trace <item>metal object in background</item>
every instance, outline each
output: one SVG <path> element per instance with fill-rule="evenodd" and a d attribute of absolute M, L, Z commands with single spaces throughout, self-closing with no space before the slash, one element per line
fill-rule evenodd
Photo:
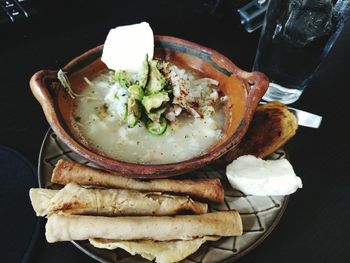
<path fill-rule="evenodd" d="M 293 113 L 296 117 L 298 121 L 298 125 L 311 128 L 319 128 L 320 125 L 322 121 L 322 116 L 321 116 L 311 113 L 301 110 L 290 107 L 288 107 L 289 111 Z M 262 101 L 261 100 L 260 104 L 266 104 L 266 102 Z"/>
<path fill-rule="evenodd" d="M 289 110 L 297 117 L 298 123 L 301 126 L 313 128 L 319 128 L 320 125 L 322 121 L 322 116 L 317 115 L 315 114 L 300 110 L 294 108 L 288 107 Z"/>
<path fill-rule="evenodd" d="M 268 0 L 252 0 L 237 10 L 240 16 L 241 22 L 247 32 L 251 33 L 260 28 L 263 24 L 266 11 L 268 4 Z"/>

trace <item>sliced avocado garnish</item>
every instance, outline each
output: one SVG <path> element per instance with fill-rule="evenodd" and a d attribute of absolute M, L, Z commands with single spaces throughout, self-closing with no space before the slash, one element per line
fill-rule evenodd
<path fill-rule="evenodd" d="M 167 92 L 165 91 L 160 91 L 160 92 L 149 95 L 143 97 L 142 101 L 142 105 L 143 105 L 145 109 L 147 114 L 150 113 L 152 109 L 158 109 L 161 105 L 162 107 L 163 103 L 168 102 L 170 99 Z"/>
<path fill-rule="evenodd" d="M 116 71 L 113 77 L 113 79 L 117 82 L 122 86 L 126 88 L 127 88 L 131 85 L 131 81 L 130 80 L 127 72 L 123 70 L 119 70 L 121 71 Z"/>
<path fill-rule="evenodd" d="M 149 62 L 149 76 L 147 85 L 145 89 L 147 95 L 159 92 L 160 91 L 167 85 L 167 82 L 165 78 L 160 72 L 157 67 L 157 61 L 155 60 L 153 60 Z"/>
<path fill-rule="evenodd" d="M 154 135 L 161 135 L 166 131 L 167 127 L 167 120 L 163 117 L 162 116 L 158 122 L 150 120 L 150 119 L 147 120 L 146 127 L 149 132 Z"/>
<path fill-rule="evenodd" d="M 133 128 L 138 122 L 140 120 L 141 114 L 141 107 L 139 103 L 135 98 L 131 97 L 128 100 L 127 109 L 128 115 L 127 113 L 126 121 L 129 128 Z"/>
<path fill-rule="evenodd" d="M 139 74 L 139 77 L 138 82 L 140 87 L 144 89 L 146 87 L 148 80 L 149 73 L 149 69 L 148 54 L 146 54 L 145 59 L 143 62 L 142 68 Z"/>
<path fill-rule="evenodd" d="M 153 112 L 147 114 L 148 118 L 153 121 L 158 122 L 160 119 L 162 114 L 166 111 L 168 107 L 166 106 L 164 106 L 160 108 Z"/>
<path fill-rule="evenodd" d="M 129 105 L 125 104 L 124 105 L 125 108 L 123 108 L 124 110 L 124 115 L 123 120 L 125 120 L 126 122 L 128 115 L 128 106 Z"/>
<path fill-rule="evenodd" d="M 160 135 L 164 133 L 167 127 L 168 123 L 163 114 L 167 108 L 167 104 L 172 96 L 171 92 L 172 90 L 167 81 L 157 67 L 158 60 L 148 61 L 148 57 L 146 54 L 142 69 L 138 72 L 137 80 L 133 82 L 131 77 L 127 72 L 122 70 L 114 73 L 113 81 L 117 82 L 128 91 L 128 101 L 125 105 L 124 120 L 130 128 L 134 127 L 140 120 L 142 115 L 142 121 L 144 122 L 147 129 L 151 134 Z"/>
<path fill-rule="evenodd" d="M 135 127 L 138 122 L 139 118 L 138 120 L 135 115 L 128 115 L 127 120 L 127 124 L 129 128 L 131 128 Z"/>
<path fill-rule="evenodd" d="M 129 94 L 130 92 L 130 97 L 132 97 L 139 101 L 141 101 L 144 96 L 144 92 L 141 86 L 140 86 L 136 84 L 132 85 L 128 88 Z"/>

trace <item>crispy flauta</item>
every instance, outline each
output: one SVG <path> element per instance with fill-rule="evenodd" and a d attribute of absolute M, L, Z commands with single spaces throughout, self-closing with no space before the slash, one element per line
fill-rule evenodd
<path fill-rule="evenodd" d="M 105 239 L 89 239 L 89 241 L 94 247 L 111 250 L 119 248 L 123 249 L 133 255 L 138 254 L 147 259 L 151 261 L 155 261 L 157 263 L 169 263 L 178 262 L 184 259 L 198 250 L 201 245 L 207 241 L 212 241 L 217 240 L 221 237 L 213 237 L 205 236 L 207 237 L 196 238 L 189 240 L 156 241 L 150 240 L 122 241 L 111 240 Z"/>
<path fill-rule="evenodd" d="M 50 215 L 54 213 L 59 213 L 81 215 L 125 216 L 126 215 L 162 215 L 191 214 L 199 214 L 206 213 L 208 208 L 207 204 L 194 201 L 187 196 L 176 196 L 164 194 L 157 192 L 149 192 L 145 193 L 132 190 L 114 189 L 87 189 L 74 183 L 70 183 L 60 190 L 53 190 L 36 188 L 30 189 L 30 198 L 34 209 L 38 216 L 43 216 Z"/>
<path fill-rule="evenodd" d="M 131 189 L 135 190 L 144 191 L 158 192 L 173 193 L 189 195 L 191 198 L 203 201 L 222 203 L 224 200 L 224 191 L 219 179 L 180 179 L 182 180 L 171 179 L 139 180 L 121 176 L 123 175 L 108 172 L 83 165 L 72 161 L 64 160 L 59 160 L 53 172 L 51 182 L 65 185 L 72 182 L 77 183 L 81 185 L 98 186 L 109 188 Z"/>
<path fill-rule="evenodd" d="M 48 214 L 47 212 L 49 205 L 50 207 L 50 202 L 55 195 L 59 192 L 59 190 L 55 190 L 40 188 L 31 188 L 29 192 L 29 196 L 31 201 L 32 206 L 37 216 L 45 216 Z"/>
<path fill-rule="evenodd" d="M 215 165 L 224 166 L 241 156 L 246 155 L 254 155 L 257 157 L 264 158 L 276 151 L 295 135 L 298 125 L 296 117 L 288 110 L 287 106 L 279 102 L 273 101 L 263 105 L 259 105 L 254 115 L 247 132 L 238 146 L 213 163 Z"/>
<path fill-rule="evenodd" d="M 109 217 L 95 216 L 63 215 L 53 214 L 49 216 L 46 226 L 46 238 L 49 243 L 61 241 L 80 240 L 86 240 L 92 238 L 98 238 L 118 240 L 154 240 L 158 241 L 177 240 L 190 240 L 194 238 L 208 236 L 237 236 L 242 235 L 242 222 L 239 213 L 234 210 L 229 211 L 216 212 L 198 215 L 157 216 Z"/>

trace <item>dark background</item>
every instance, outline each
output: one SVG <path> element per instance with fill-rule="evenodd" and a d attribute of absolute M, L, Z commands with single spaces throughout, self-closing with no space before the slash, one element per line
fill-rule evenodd
<path fill-rule="evenodd" d="M 0 144 L 10 147 L 21 153 L 36 166 L 40 147 L 45 133 L 49 127 L 39 105 L 32 95 L 28 85 L 30 77 L 40 69 L 59 69 L 73 58 L 87 50 L 103 43 L 110 28 L 122 25 L 146 21 L 150 23 L 155 34 L 175 36 L 192 41 L 219 51 L 245 70 L 251 70 L 260 32 L 249 34 L 244 31 L 234 10 L 235 2 L 226 2 L 215 9 L 215 1 L 132 1 L 46 1 L 34 1 L 39 14 L 21 23 L 10 25 L 0 25 Z M 303 109 L 323 116 L 323 123 L 319 129 L 313 129 L 300 127 L 296 136 L 287 144 L 295 171 L 303 180 L 304 188 L 292 195 L 285 213 L 274 231 L 261 245 L 238 261 L 241 262 L 350 262 L 350 162 L 348 85 L 350 61 L 350 27 L 347 26 L 328 57 L 301 98 L 293 107 Z M 42 231 L 32 255 L 32 262 L 94 262 L 68 242 L 52 244 L 47 244 Z M 13 224 L 24 224 L 29 218 L 13 218 Z M 14 233 L 13 239 L 21 239 L 21 233 Z M 22 200 L 25 206 L 29 205 L 28 200 Z"/>

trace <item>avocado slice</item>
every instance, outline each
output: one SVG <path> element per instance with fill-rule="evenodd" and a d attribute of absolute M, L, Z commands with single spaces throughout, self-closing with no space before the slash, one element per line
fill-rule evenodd
<path fill-rule="evenodd" d="M 165 91 L 160 91 L 160 92 L 149 95 L 143 97 L 142 101 L 142 105 L 143 105 L 145 109 L 147 114 L 150 113 L 152 109 L 156 109 L 160 107 L 164 103 L 169 101 L 170 99 L 167 92 Z"/>
<path fill-rule="evenodd" d="M 113 77 L 113 79 L 117 82 L 122 86 L 126 88 L 128 88 L 131 84 L 131 82 L 128 75 L 126 71 L 122 70 L 120 71 L 116 71 Z"/>
<path fill-rule="evenodd" d="M 139 101 L 141 101 L 144 96 L 144 92 L 141 86 L 136 84 L 132 85 L 128 88 L 129 94 L 130 92 L 130 97 L 132 97 Z"/>
<path fill-rule="evenodd" d="M 144 89 L 146 87 L 148 80 L 149 71 L 148 54 L 146 54 L 145 59 L 143 63 L 142 68 L 139 74 L 139 78 L 138 82 L 140 87 Z"/>
<path fill-rule="evenodd" d="M 141 117 L 141 107 L 139 103 L 135 98 L 131 97 L 128 100 L 127 109 L 128 115 L 127 113 L 126 121 L 129 128 L 132 128 L 137 124 Z"/>
<path fill-rule="evenodd" d="M 163 117 L 161 117 L 159 121 L 160 122 L 155 122 L 149 119 L 147 120 L 146 127 L 149 132 L 154 135 L 161 135 L 166 131 L 168 124 L 167 125 L 167 120 Z"/>
<path fill-rule="evenodd" d="M 155 122 L 159 122 L 160 118 L 161 118 L 161 114 L 162 114 L 166 111 L 168 107 L 167 106 L 163 106 L 165 107 L 162 107 L 158 109 L 154 112 L 148 113 L 147 115 L 149 119 Z"/>
<path fill-rule="evenodd" d="M 146 88 L 145 87 L 146 93 L 147 95 L 159 92 L 160 91 L 167 85 L 167 82 L 165 78 L 160 72 L 157 67 L 157 61 L 155 60 L 153 60 L 149 62 L 149 72 L 150 70 L 148 82 Z"/>

